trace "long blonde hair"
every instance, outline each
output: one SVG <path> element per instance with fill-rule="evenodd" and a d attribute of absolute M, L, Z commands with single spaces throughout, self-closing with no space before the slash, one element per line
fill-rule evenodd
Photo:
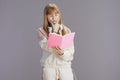
<path fill-rule="evenodd" d="M 59 14 L 60 14 L 60 17 L 59 24 L 62 25 L 63 29 L 62 31 L 62 35 L 64 35 L 68 33 L 69 33 L 68 30 L 68 28 L 63 24 L 62 20 L 60 11 L 58 7 L 57 6 L 57 5 L 49 3 L 50 4 L 46 5 L 46 7 L 44 9 L 44 17 L 43 28 L 47 34 L 47 37 L 49 35 L 48 28 L 48 26 L 51 26 L 48 21 L 47 16 L 47 15 L 53 13 L 51 12 L 55 12 Z M 59 33 L 60 32 L 56 33 L 59 34 Z"/>

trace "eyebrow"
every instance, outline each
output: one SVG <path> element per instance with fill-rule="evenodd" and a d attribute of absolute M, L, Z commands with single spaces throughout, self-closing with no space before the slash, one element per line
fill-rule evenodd
<path fill-rule="evenodd" d="M 59 14 L 59 11 L 55 10 L 51 10 L 46 13 L 48 14 L 53 14 L 51 13 Z"/>

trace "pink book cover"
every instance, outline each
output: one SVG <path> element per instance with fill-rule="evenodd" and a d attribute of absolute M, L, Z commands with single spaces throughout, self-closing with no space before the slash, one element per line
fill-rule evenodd
<path fill-rule="evenodd" d="M 63 36 L 61 35 L 59 35 L 55 33 L 49 33 L 48 43 L 48 47 L 53 47 L 58 46 L 63 49 L 64 48 L 66 48 L 72 46 L 74 44 L 74 40 L 75 32 L 74 32 L 67 34 Z"/>

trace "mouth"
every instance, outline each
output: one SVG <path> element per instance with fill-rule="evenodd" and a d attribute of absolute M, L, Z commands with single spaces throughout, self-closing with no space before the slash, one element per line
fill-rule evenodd
<path fill-rule="evenodd" d="M 57 22 L 53 20 L 52 22 L 51 20 L 51 22 L 54 26 Z"/>

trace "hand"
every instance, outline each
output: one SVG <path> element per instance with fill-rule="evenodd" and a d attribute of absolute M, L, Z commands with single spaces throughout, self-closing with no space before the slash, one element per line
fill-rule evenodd
<path fill-rule="evenodd" d="M 64 52 L 60 47 L 56 46 L 55 48 L 56 52 L 60 55 L 63 55 L 64 53 Z"/>

